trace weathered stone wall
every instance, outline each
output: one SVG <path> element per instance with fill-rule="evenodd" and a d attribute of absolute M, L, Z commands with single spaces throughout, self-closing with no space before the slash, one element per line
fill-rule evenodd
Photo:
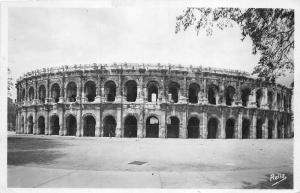
<path fill-rule="evenodd" d="M 19 79 L 16 85 L 18 109 L 17 120 L 17 133 L 26 133 L 51 135 L 55 134 L 64 135 L 90 136 L 142 137 L 219 138 L 285 138 L 293 136 L 291 102 L 292 90 L 277 84 L 257 80 L 242 72 L 207 68 L 184 68 L 180 66 L 164 66 L 159 64 L 155 66 L 130 64 L 123 63 L 110 65 L 96 64 L 82 66 L 64 67 L 53 69 L 45 69 L 28 73 Z M 157 128 L 152 118 L 151 123 L 146 123 L 149 117 L 155 117 L 158 122 L 158 132 L 153 131 Z M 55 90 L 55 85 L 59 85 L 59 91 Z"/>

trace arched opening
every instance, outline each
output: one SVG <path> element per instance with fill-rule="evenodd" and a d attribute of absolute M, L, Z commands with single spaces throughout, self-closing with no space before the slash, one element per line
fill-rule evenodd
<path fill-rule="evenodd" d="M 192 83 L 191 85 L 190 83 L 189 90 L 189 102 L 193 104 L 199 103 L 198 102 L 198 94 L 200 90 L 200 86 L 198 84 L 194 83 Z"/>
<path fill-rule="evenodd" d="M 103 136 L 106 137 L 115 137 L 116 123 L 116 122 L 113 116 L 109 115 L 110 116 L 105 117 L 104 121 L 103 132 Z"/>
<path fill-rule="evenodd" d="M 51 97 L 55 103 L 59 102 L 60 92 L 60 86 L 56 83 L 52 85 L 51 90 Z"/>
<path fill-rule="evenodd" d="M 226 131 L 226 139 L 230 139 L 234 138 L 235 124 L 235 120 L 233 119 L 228 119 L 226 122 L 225 133 Z"/>
<path fill-rule="evenodd" d="M 272 120 L 268 120 L 268 139 L 272 139 L 273 123 L 273 121 Z"/>
<path fill-rule="evenodd" d="M 113 81 L 109 81 L 105 83 L 105 93 L 107 97 L 106 99 L 108 102 L 112 102 L 115 101 L 116 93 L 116 85 Z"/>
<path fill-rule="evenodd" d="M 242 124 L 242 139 L 249 139 L 250 137 L 250 120 L 248 119 L 243 119 Z"/>
<path fill-rule="evenodd" d="M 159 136 L 159 121 L 155 116 L 151 116 L 147 118 L 146 123 L 146 137 L 149 138 L 158 138 Z"/>
<path fill-rule="evenodd" d="M 51 135 L 59 135 L 60 126 L 59 123 L 59 117 L 57 115 L 53 115 L 52 117 L 51 115 L 50 122 Z"/>
<path fill-rule="evenodd" d="M 262 132 L 263 120 L 259 119 L 258 119 L 256 125 L 256 139 L 261 139 L 262 137 Z"/>
<path fill-rule="evenodd" d="M 33 125 L 34 127 L 33 117 L 31 116 L 29 116 L 28 121 L 28 134 L 32 134 L 33 132 Z"/>
<path fill-rule="evenodd" d="M 273 101 L 273 93 L 270 91 L 268 91 L 268 105 L 269 109 L 272 109 Z"/>
<path fill-rule="evenodd" d="M 278 92 L 277 97 L 277 108 L 280 109 L 281 107 L 281 96 Z"/>
<path fill-rule="evenodd" d="M 282 120 L 278 120 L 277 129 L 277 138 L 283 138 L 283 120 L 281 119 Z"/>
<path fill-rule="evenodd" d="M 287 120 L 285 120 L 284 123 L 284 138 L 288 138 L 289 136 L 289 132 L 288 128 L 289 128 Z"/>
<path fill-rule="evenodd" d="M 211 118 L 209 119 L 207 129 L 208 127 L 208 133 L 207 138 L 210 139 L 215 139 L 217 138 L 218 130 L 218 126 L 219 122 L 218 119 L 213 117 L 214 118 Z"/>
<path fill-rule="evenodd" d="M 188 122 L 187 131 L 188 129 L 188 138 L 199 138 L 199 126 L 200 122 L 198 118 L 194 117 L 191 117 Z"/>
<path fill-rule="evenodd" d="M 126 82 L 125 85 L 125 92 L 126 100 L 129 102 L 135 102 L 137 97 L 137 84 L 134 80 L 130 80 Z"/>
<path fill-rule="evenodd" d="M 77 122 L 75 116 L 71 115 L 69 115 L 66 119 L 66 124 L 67 134 L 65 135 L 72 136 L 76 136 L 77 126 Z"/>
<path fill-rule="evenodd" d="M 39 100 L 43 103 L 45 103 L 46 93 L 46 89 L 44 85 L 40 85 L 39 90 Z"/>
<path fill-rule="evenodd" d="M 231 86 L 228 86 L 225 90 L 225 95 L 226 105 L 231 106 L 234 100 L 233 98 L 235 94 L 235 88 Z"/>
<path fill-rule="evenodd" d="M 241 90 L 241 94 L 242 104 L 245 108 L 246 107 L 248 106 L 249 99 L 250 93 L 251 95 L 251 91 L 250 88 L 244 88 Z"/>
<path fill-rule="evenodd" d="M 125 120 L 124 127 L 124 137 L 137 137 L 137 119 L 133 116 L 127 116 Z"/>
<path fill-rule="evenodd" d="M 167 126 L 167 138 L 178 138 L 179 136 L 179 124 L 180 122 L 178 118 L 174 116 L 173 116 L 171 117 L 170 118 L 170 122 Z"/>
<path fill-rule="evenodd" d="M 21 100 L 24 101 L 25 99 L 25 89 L 22 90 Z"/>
<path fill-rule="evenodd" d="M 168 99 L 172 101 L 171 102 L 177 103 L 178 101 L 178 96 L 179 88 L 180 88 L 179 84 L 175 82 L 171 82 L 168 87 L 168 92 L 171 96 L 172 97 Z"/>
<path fill-rule="evenodd" d="M 38 132 L 39 130 L 38 134 L 45 134 L 45 118 L 42 116 L 41 115 L 38 119 Z"/>
<path fill-rule="evenodd" d="M 156 102 L 158 98 L 158 86 L 157 82 L 151 81 L 153 82 L 149 82 L 147 87 L 148 97 L 148 102 Z"/>
<path fill-rule="evenodd" d="M 69 84 L 68 82 L 67 89 L 67 94 L 68 102 L 74 102 L 76 101 L 77 91 L 77 87 L 75 83 L 76 82 L 70 82 Z"/>
<path fill-rule="evenodd" d="M 29 89 L 29 99 L 31 102 L 34 98 L 34 89 L 35 88 L 31 87 Z"/>
<path fill-rule="evenodd" d="M 86 82 L 84 90 L 85 92 L 85 97 L 87 98 L 88 102 L 93 102 L 95 100 L 96 94 L 96 85 L 93 81 L 90 81 Z"/>
<path fill-rule="evenodd" d="M 95 136 L 95 127 L 96 123 L 95 118 L 91 115 L 89 115 L 85 117 L 84 120 L 84 125 L 83 128 L 84 126 L 83 130 L 84 128 L 83 136 Z"/>
<path fill-rule="evenodd" d="M 217 104 L 217 100 L 218 88 L 216 85 L 212 84 L 211 84 L 208 89 L 208 102 L 211 104 Z"/>
<path fill-rule="evenodd" d="M 262 98 L 263 94 L 261 89 L 260 89 L 256 91 L 256 100 L 257 108 L 260 108 L 261 106 Z"/>
<path fill-rule="evenodd" d="M 283 100 L 283 104 L 284 106 L 283 107 L 286 112 L 287 108 L 287 98 L 284 94 Z"/>

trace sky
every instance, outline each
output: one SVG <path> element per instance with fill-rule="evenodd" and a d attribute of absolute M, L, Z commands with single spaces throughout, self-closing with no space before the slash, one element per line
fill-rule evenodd
<path fill-rule="evenodd" d="M 15 8 L 8 9 L 8 64 L 11 69 L 14 81 L 23 74 L 29 71 L 46 67 L 77 64 L 122 62 L 145 63 L 180 64 L 184 66 L 207 66 L 240 70 L 251 73 L 259 59 L 259 55 L 252 55 L 252 43 L 250 37 L 241 42 L 241 32 L 238 26 L 224 30 L 215 30 L 212 36 L 206 36 L 205 32 L 197 35 L 193 28 L 175 34 L 176 16 L 180 15 L 184 9 L 158 8 L 91 8 L 87 9 L 71 8 Z M 288 85 L 291 81 L 292 77 L 281 79 L 279 82 Z"/>

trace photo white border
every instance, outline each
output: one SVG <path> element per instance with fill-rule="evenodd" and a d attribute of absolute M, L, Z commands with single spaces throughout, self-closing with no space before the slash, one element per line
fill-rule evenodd
<path fill-rule="evenodd" d="M 0 159 L 0 169 L 1 173 L 0 178 L 0 192 L 50 192 L 54 191 L 65 192 L 130 192 L 170 192 L 198 192 L 196 193 L 208 192 L 262 192 L 266 191 L 271 192 L 300 192 L 300 133 L 294 129 L 295 136 L 294 137 L 294 189 L 290 190 L 256 190 L 252 189 L 248 190 L 242 189 L 174 189 L 92 189 L 63 189 L 37 188 L 33 189 L 29 188 L 7 188 L 7 119 L 7 81 L 8 43 L 8 9 L 13 7 L 60 8 L 109 8 L 132 7 L 138 8 L 141 7 L 151 8 L 156 7 L 177 8 L 194 7 L 234 7 L 247 8 L 251 7 L 270 8 L 291 8 L 295 10 L 295 43 L 298 42 L 299 32 L 299 24 L 300 18 L 299 14 L 300 6 L 300 1 L 294 0 L 250 0 L 246 1 L 236 0 L 197 0 L 192 1 L 178 0 L 174 1 L 168 0 L 152 0 L 148 1 L 144 0 L 124 0 L 82 1 L 25 1 L 3 2 L 0 1 L 0 74 L 0 96 L 1 100 L 0 117 L 0 122 L 2 126 L 0 130 L 0 150 L 1 154 Z M 300 54 L 296 43 L 294 54 L 295 69 L 294 73 L 294 127 L 300 124 L 300 105 L 296 101 L 300 95 L 299 94 L 300 73 L 298 64 Z"/>

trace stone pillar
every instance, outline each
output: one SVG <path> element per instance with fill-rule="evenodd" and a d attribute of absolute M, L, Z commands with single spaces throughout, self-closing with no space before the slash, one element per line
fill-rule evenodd
<path fill-rule="evenodd" d="M 117 118 L 116 133 L 116 137 L 122 137 L 122 130 L 121 121 L 122 117 L 121 112 L 121 107 L 117 107 Z"/>
<path fill-rule="evenodd" d="M 269 109 L 268 106 L 268 89 L 267 88 L 263 88 L 262 91 L 263 93 L 261 105 L 263 109 Z"/>
<path fill-rule="evenodd" d="M 97 110 L 96 113 L 95 117 L 96 116 L 95 122 L 96 120 L 95 131 L 95 137 L 100 137 L 101 136 L 100 121 L 100 111 Z"/>
<path fill-rule="evenodd" d="M 277 116 L 276 113 L 273 117 L 275 118 L 273 118 L 274 122 L 274 126 L 272 130 L 272 137 L 273 139 L 277 139 L 278 138 L 277 133 L 278 132 L 277 127 L 278 121 L 277 120 Z"/>
<path fill-rule="evenodd" d="M 227 120 L 225 120 L 223 111 L 222 109 L 221 116 L 220 124 L 218 126 L 219 136 L 215 137 L 217 138 L 221 138 L 222 139 L 226 138 L 225 128 L 226 124 L 225 121 Z"/>
<path fill-rule="evenodd" d="M 160 120 L 159 125 L 159 138 L 166 138 L 166 130 L 167 126 L 166 117 L 166 111 L 164 110 L 161 111 L 161 116 L 159 122 Z"/>
<path fill-rule="evenodd" d="M 242 121 L 243 113 L 241 110 L 238 115 L 237 126 L 236 125 L 235 138 L 237 139 L 241 139 L 242 137 Z"/>
<path fill-rule="evenodd" d="M 82 126 L 80 113 L 77 113 L 76 118 L 77 125 L 76 134 L 77 137 L 83 136 L 83 126 Z"/>
<path fill-rule="evenodd" d="M 250 133 L 250 138 L 252 139 L 256 139 L 256 123 L 257 121 L 256 112 L 254 112 L 252 118 L 252 122 L 251 126 L 250 130 L 251 128 Z"/>
<path fill-rule="evenodd" d="M 65 78 L 63 75 L 62 80 L 62 85 L 60 87 L 60 92 L 59 103 L 63 103 L 63 102 L 68 100 L 65 99 L 67 99 L 66 95 L 65 92 L 66 94 L 65 87 Z"/>
<path fill-rule="evenodd" d="M 143 114 L 141 111 L 140 116 L 138 116 L 137 125 L 137 137 L 139 138 L 143 138 L 144 134 L 143 136 Z"/>
<path fill-rule="evenodd" d="M 59 134 L 60 136 L 64 135 L 64 131 L 67 129 L 64 127 L 64 115 L 63 110 L 61 110 L 58 115 L 59 117 L 59 126 L 60 124 Z"/>
<path fill-rule="evenodd" d="M 272 106 L 273 110 L 278 110 L 277 105 L 277 92 L 278 91 L 274 90 L 273 97 L 273 101 Z"/>
<path fill-rule="evenodd" d="M 200 126 L 199 128 L 200 138 L 205 139 L 207 138 L 207 132 L 208 134 L 207 127 L 207 112 L 205 111 L 203 111 L 200 116 Z"/>
<path fill-rule="evenodd" d="M 50 135 L 49 119 L 49 113 L 47 110 L 45 118 L 45 133 L 44 131 L 45 135 Z"/>
<path fill-rule="evenodd" d="M 34 121 L 33 130 L 33 134 L 39 134 L 38 123 L 37 115 L 37 111 L 35 109 L 35 112 L 33 116 L 33 123 Z"/>
<path fill-rule="evenodd" d="M 187 138 L 187 128 L 186 119 L 187 115 L 185 114 L 187 114 L 185 110 L 182 114 L 182 118 L 180 122 L 179 129 L 179 138 Z"/>
<path fill-rule="evenodd" d="M 96 93 L 95 102 L 97 103 L 101 103 L 101 79 L 100 75 L 97 76 L 96 89 Z"/>
<path fill-rule="evenodd" d="M 268 118 L 266 115 L 265 120 L 265 121 L 262 126 L 262 139 L 268 139 Z"/>

